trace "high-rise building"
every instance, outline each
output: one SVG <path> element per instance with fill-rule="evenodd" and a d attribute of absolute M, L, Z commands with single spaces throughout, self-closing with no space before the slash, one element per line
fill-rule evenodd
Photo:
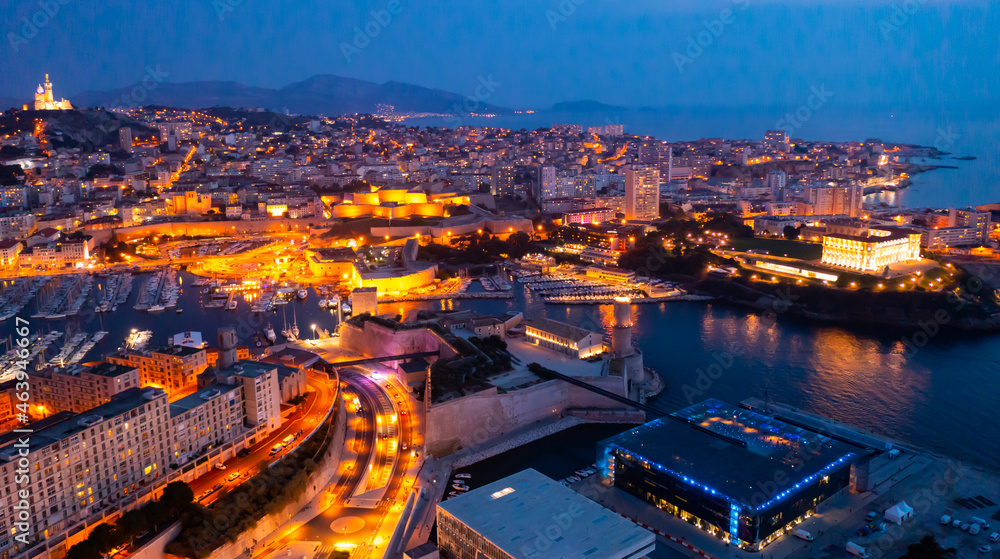
<path fill-rule="evenodd" d="M 863 188 L 860 183 L 852 182 L 848 184 L 831 184 L 811 186 L 805 189 L 803 203 L 798 206 L 796 210 L 797 215 L 846 215 L 850 217 L 860 217 L 862 212 L 863 194 Z"/>
<path fill-rule="evenodd" d="M 659 171 L 656 166 L 649 164 L 631 164 L 626 170 L 625 216 L 628 220 L 649 221 L 659 217 L 659 184 L 660 180 Z"/>
<path fill-rule="evenodd" d="M 783 130 L 770 130 L 765 133 L 765 142 L 770 148 L 782 151 L 786 151 L 789 146 L 789 137 L 787 132 Z"/>
<path fill-rule="evenodd" d="M 494 166 L 491 179 L 492 183 L 492 194 L 495 196 L 514 196 L 514 185 L 516 173 L 515 166 L 508 164 L 501 164 Z"/>
<path fill-rule="evenodd" d="M 639 146 L 638 157 L 638 163 L 655 165 L 659 171 L 660 181 L 666 183 L 672 180 L 673 154 L 671 145 L 667 143 L 653 140 L 644 142 Z"/>
<path fill-rule="evenodd" d="M 781 170 L 771 170 L 766 177 L 766 185 L 770 188 L 772 199 L 779 202 L 785 200 L 785 192 L 787 180 L 787 173 Z"/>
<path fill-rule="evenodd" d="M 132 129 L 129 127 L 123 127 L 119 129 L 119 142 L 121 149 L 127 152 L 132 153 L 133 141 Z"/>
<path fill-rule="evenodd" d="M 603 126 L 603 135 L 607 136 L 611 136 L 618 137 L 623 135 L 623 124 L 609 124 Z"/>
<path fill-rule="evenodd" d="M 537 201 L 543 201 L 558 197 L 556 194 L 558 188 L 556 167 L 552 166 L 542 166 L 539 170 L 539 187 Z"/>
<path fill-rule="evenodd" d="M 980 243 L 987 243 L 992 229 L 992 213 L 989 211 L 980 211 L 968 209 L 964 210 L 952 208 L 949 211 L 948 227 L 968 227 L 975 228 L 977 238 Z"/>

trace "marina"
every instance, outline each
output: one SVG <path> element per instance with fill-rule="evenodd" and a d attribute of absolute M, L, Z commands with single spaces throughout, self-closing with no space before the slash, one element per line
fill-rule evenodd
<path fill-rule="evenodd" d="M 50 279 L 49 275 L 31 278 L 19 278 L 5 281 L 4 289 L 2 295 L 0 295 L 0 322 L 4 321 L 13 317 L 21 311 L 32 299 L 39 290 L 47 284 Z M 11 285 L 6 285 L 9 281 Z"/>
<path fill-rule="evenodd" d="M 58 278 L 55 286 L 48 285 L 39 295 L 43 301 L 40 305 L 38 312 L 31 315 L 32 318 L 59 319 L 77 315 L 80 311 L 94 283 L 94 278 L 89 275 L 70 275 Z"/>

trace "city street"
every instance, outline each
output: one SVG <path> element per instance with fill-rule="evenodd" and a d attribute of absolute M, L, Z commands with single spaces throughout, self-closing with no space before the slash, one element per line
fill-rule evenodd
<path fill-rule="evenodd" d="M 307 397 L 300 410 L 296 412 L 277 430 L 265 439 L 252 446 L 250 455 L 243 457 L 235 457 L 225 462 L 226 470 L 212 469 L 189 484 L 196 499 L 206 491 L 220 484 L 227 490 L 249 479 L 248 473 L 256 473 L 257 466 L 262 462 L 272 463 L 293 450 L 315 429 L 319 426 L 333 405 L 337 387 L 325 375 L 310 373 L 307 379 Z M 297 434 L 301 429 L 302 435 L 296 438 L 293 444 L 272 457 L 269 450 L 287 436 Z M 217 491 L 200 501 L 202 505 L 209 505 L 220 497 L 222 491 Z M 241 472 L 239 479 L 228 482 L 226 478 L 235 472 Z"/>
<path fill-rule="evenodd" d="M 408 448 L 412 437 L 409 404 L 396 386 L 385 380 L 370 378 L 371 371 L 360 367 L 348 367 L 338 372 L 347 388 L 343 391 L 348 404 L 349 436 L 341 477 L 329 490 L 333 495 L 333 504 L 322 510 L 312 519 L 286 533 L 280 541 L 271 542 L 261 552 L 278 549 L 287 542 L 299 540 L 319 541 L 329 548 L 346 551 L 355 551 L 353 557 L 380 557 L 395 527 L 413 482 L 406 474 L 416 459 L 414 452 Z M 398 428 L 394 437 L 381 438 L 382 426 L 394 421 Z M 372 507 L 350 506 L 348 501 L 372 505 Z M 386 484 L 372 485 L 375 479 L 386 479 Z M 389 469 L 387 477 L 379 475 L 379 469 Z M 356 492 L 361 492 L 364 498 L 352 500 Z M 386 414 L 384 405 L 389 405 L 391 411 Z M 355 396 L 360 407 L 353 403 Z M 405 443 L 408 450 L 401 450 Z"/>

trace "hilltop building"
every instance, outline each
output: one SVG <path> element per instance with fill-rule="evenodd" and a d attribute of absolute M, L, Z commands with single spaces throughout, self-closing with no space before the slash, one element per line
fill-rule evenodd
<path fill-rule="evenodd" d="M 35 95 L 34 110 L 69 110 L 73 109 L 71 104 L 66 98 L 55 102 L 53 91 L 53 86 L 49 79 L 49 75 L 46 73 L 44 86 L 40 84 L 36 90 Z"/>

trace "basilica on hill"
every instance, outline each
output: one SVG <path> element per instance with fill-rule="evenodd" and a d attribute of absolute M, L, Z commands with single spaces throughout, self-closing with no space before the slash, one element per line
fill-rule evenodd
<path fill-rule="evenodd" d="M 53 95 L 53 88 L 52 84 L 49 80 L 48 74 L 46 74 L 44 86 L 39 84 L 35 94 L 34 110 L 69 110 L 73 108 L 70 102 L 64 98 L 56 102 Z"/>

